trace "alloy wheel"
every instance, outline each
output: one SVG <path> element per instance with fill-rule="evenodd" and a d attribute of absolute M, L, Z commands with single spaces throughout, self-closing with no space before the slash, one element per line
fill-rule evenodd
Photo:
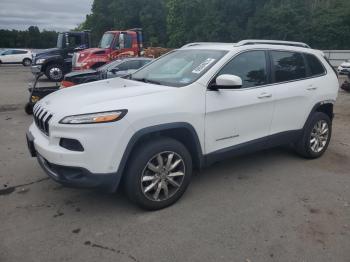
<path fill-rule="evenodd" d="M 169 199 L 176 194 L 176 192 L 180 189 L 184 179 L 185 175 L 185 166 L 184 161 L 180 155 L 174 152 L 169 151 L 158 154 L 152 157 L 148 162 L 143 170 L 141 178 L 141 186 L 142 192 L 149 200 L 154 201 L 164 201 Z"/>
<path fill-rule="evenodd" d="M 318 153 L 322 151 L 326 146 L 328 141 L 329 135 L 329 127 L 328 123 L 324 120 L 319 120 L 312 129 L 310 137 L 310 147 L 313 152 Z"/>
<path fill-rule="evenodd" d="M 25 59 L 24 61 L 24 65 L 27 66 L 31 65 L 31 61 L 29 59 Z"/>

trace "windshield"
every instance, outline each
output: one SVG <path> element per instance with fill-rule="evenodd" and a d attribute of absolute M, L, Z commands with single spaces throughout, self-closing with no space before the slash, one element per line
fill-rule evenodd
<path fill-rule="evenodd" d="M 99 48 L 110 48 L 114 37 L 114 34 L 110 33 L 105 33 L 102 38 L 99 45 Z"/>
<path fill-rule="evenodd" d="M 151 63 L 133 74 L 130 78 L 133 80 L 147 82 L 164 85 L 178 87 L 189 85 L 198 79 L 206 72 L 227 53 L 227 51 L 213 50 L 177 50 L 170 53 Z"/>
<path fill-rule="evenodd" d="M 57 48 L 61 48 L 60 49 L 64 48 L 65 44 L 64 37 L 65 35 L 63 33 L 59 33 L 61 34 L 58 34 L 57 43 Z"/>

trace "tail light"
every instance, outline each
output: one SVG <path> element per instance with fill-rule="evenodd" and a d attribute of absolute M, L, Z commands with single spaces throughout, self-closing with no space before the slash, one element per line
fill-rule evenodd
<path fill-rule="evenodd" d="M 65 88 L 70 87 L 75 85 L 76 84 L 70 81 L 63 80 L 61 83 L 60 88 Z"/>

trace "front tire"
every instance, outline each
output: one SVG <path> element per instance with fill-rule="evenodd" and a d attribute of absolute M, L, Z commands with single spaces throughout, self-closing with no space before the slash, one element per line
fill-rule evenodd
<path fill-rule="evenodd" d="M 27 58 L 25 58 L 22 62 L 23 66 L 30 66 L 32 62 L 31 59 Z"/>
<path fill-rule="evenodd" d="M 50 64 L 52 65 L 48 65 L 45 71 L 45 74 L 49 80 L 56 82 L 63 80 L 64 75 L 63 70 L 63 66 L 59 64 Z"/>
<path fill-rule="evenodd" d="M 299 142 L 297 143 L 296 148 L 297 153 L 306 158 L 313 159 L 321 157 L 327 149 L 331 138 L 332 130 L 332 122 L 330 118 L 327 114 L 320 112 L 315 112 L 312 116 L 306 125 L 304 129 L 303 134 Z"/>
<path fill-rule="evenodd" d="M 176 140 L 169 138 L 157 137 L 155 141 L 147 142 L 138 147 L 132 155 L 128 164 L 125 180 L 125 188 L 128 198 L 142 208 L 149 210 L 158 210 L 169 206 L 176 202 L 185 192 L 190 182 L 192 173 L 192 160 L 188 151 L 184 145 Z"/>
<path fill-rule="evenodd" d="M 24 111 L 25 109 L 26 114 L 31 115 L 33 114 L 33 105 L 32 104 L 28 102 L 25 106 Z"/>

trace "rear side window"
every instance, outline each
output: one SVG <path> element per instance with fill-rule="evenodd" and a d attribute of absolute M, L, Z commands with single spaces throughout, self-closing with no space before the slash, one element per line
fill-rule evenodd
<path fill-rule="evenodd" d="M 241 54 L 237 56 L 226 65 L 221 70 L 218 75 L 227 74 L 235 75 L 240 77 L 243 82 L 242 88 L 245 88 L 257 86 L 264 85 L 268 83 L 267 75 L 266 60 L 265 51 L 250 51 Z"/>
<path fill-rule="evenodd" d="M 291 81 L 306 78 L 307 74 L 306 73 L 306 68 L 302 54 L 294 52 L 278 51 L 271 51 L 271 55 L 273 66 L 274 78 L 274 82 L 278 83 L 281 82 Z"/>
<path fill-rule="evenodd" d="M 306 59 L 308 64 L 311 76 L 323 75 L 325 72 L 325 70 L 322 64 L 317 57 L 311 54 L 305 54 Z"/>
<path fill-rule="evenodd" d="M 135 69 L 139 69 L 140 67 L 140 62 L 137 60 L 130 60 L 132 61 L 127 61 L 117 66 L 118 70 L 119 69 L 118 71 L 125 71 Z"/>
<path fill-rule="evenodd" d="M 28 52 L 24 50 L 15 50 L 14 49 L 13 54 L 25 54 Z"/>

